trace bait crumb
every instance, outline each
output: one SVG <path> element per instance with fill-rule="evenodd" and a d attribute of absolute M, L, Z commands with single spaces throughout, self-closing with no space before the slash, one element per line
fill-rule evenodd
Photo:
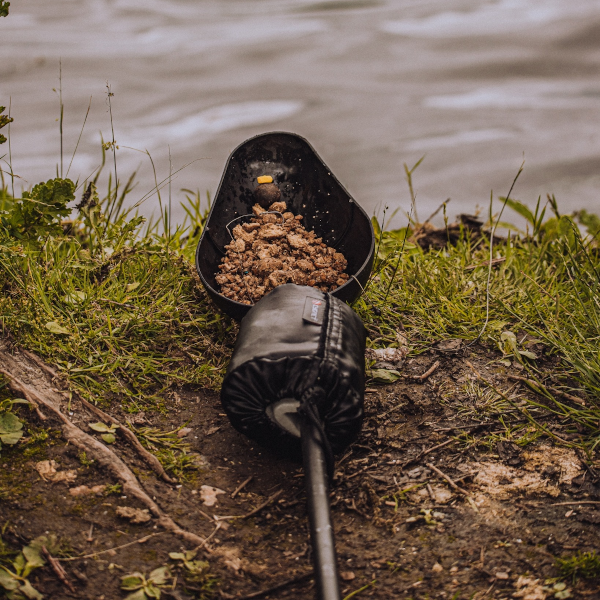
<path fill-rule="evenodd" d="M 311 286 L 323 292 L 330 292 L 348 281 L 349 277 L 344 271 L 348 263 L 343 254 L 328 246 L 313 232 L 308 232 L 301 223 L 303 217 L 288 211 L 286 202 L 278 201 L 270 205 L 267 212 L 257 203 L 252 208 L 253 216 L 250 222 L 236 225 L 233 230 L 233 241 L 226 246 L 226 254 L 219 266 L 220 273 L 215 276 L 224 296 L 244 304 L 253 304 L 277 286 L 287 283 Z"/>

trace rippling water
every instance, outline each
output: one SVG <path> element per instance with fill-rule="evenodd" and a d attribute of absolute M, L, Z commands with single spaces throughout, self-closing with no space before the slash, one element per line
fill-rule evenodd
<path fill-rule="evenodd" d="M 153 176 L 147 156 L 138 151 L 148 150 L 156 162 L 159 180 L 169 175 L 169 145 L 174 170 L 199 158 L 176 176 L 172 190 L 186 188 L 215 191 L 228 153 L 245 138 L 269 130 L 293 131 L 307 138 L 350 192 L 370 212 L 409 206 L 403 163 L 414 164 L 423 154 L 427 156 L 415 175 L 419 217 L 424 218 L 450 197 L 449 215 L 488 206 L 490 191 L 504 196 L 524 157 L 526 166 L 513 195 L 533 205 L 539 194 L 554 193 L 565 211 L 583 207 L 600 212 L 598 195 L 600 180 L 600 0 L 414 0 L 327 0 L 319 3 L 300 0 L 29 0 L 12 2 L 10 17 L 0 20 L 0 102 L 5 105 L 12 98 L 12 159 L 14 170 L 30 184 L 53 176 L 60 161 L 58 122 L 59 59 L 62 63 L 62 92 L 65 105 L 64 172 L 68 168 L 91 95 L 93 105 L 69 176 L 85 179 L 100 162 L 100 135 L 112 139 L 105 85 L 109 82 L 120 177 L 140 167 L 136 199 L 153 187 Z M 155 197 L 144 205 L 146 214 L 156 207 Z"/>

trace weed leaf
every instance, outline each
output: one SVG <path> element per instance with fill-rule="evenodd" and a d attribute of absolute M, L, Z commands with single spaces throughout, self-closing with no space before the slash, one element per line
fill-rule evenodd
<path fill-rule="evenodd" d="M 70 335 L 70 333 L 66 328 L 62 327 L 59 323 L 55 321 L 52 321 L 45 324 L 46 329 L 55 334 Z"/>

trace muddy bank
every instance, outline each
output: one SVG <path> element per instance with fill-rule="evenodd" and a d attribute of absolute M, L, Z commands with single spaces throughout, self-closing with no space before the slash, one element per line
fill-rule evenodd
<path fill-rule="evenodd" d="M 518 379 L 523 372 L 498 362 L 500 355 L 479 346 L 469 350 L 456 343 L 452 352 L 434 350 L 408 361 L 402 369 L 403 378 L 393 385 L 368 387 L 365 425 L 359 440 L 338 460 L 331 496 L 344 595 L 364 587 L 357 597 L 387 598 L 542 598 L 563 597 L 600 598 L 597 579 L 560 580 L 555 558 L 597 549 L 600 518 L 600 488 L 596 469 L 565 443 L 579 436 L 548 417 L 545 422 L 554 439 L 529 427 L 519 405 L 529 392 Z M 75 592 L 71 592 L 48 565 L 35 570 L 28 579 L 47 598 L 107 599 L 126 597 L 119 584 L 124 575 L 169 565 L 174 578 L 161 590 L 166 598 L 254 597 L 311 598 L 312 579 L 302 469 L 296 464 L 278 460 L 233 431 L 221 410 L 218 396 L 214 391 L 182 389 L 170 397 L 168 415 L 140 414 L 133 417 L 135 428 L 152 427 L 165 432 L 180 428 L 197 468 L 186 470 L 185 480 L 172 486 L 156 476 L 121 437 L 110 447 L 131 467 L 149 496 L 184 529 L 208 540 L 195 558 L 209 563 L 194 575 L 169 554 L 193 548 L 163 528 L 151 514 L 132 519 L 119 515 L 125 506 L 143 513 L 145 506 L 120 491 L 115 479 L 64 439 L 59 422 L 49 416 L 44 422 L 27 409 L 19 409 L 29 432 L 18 445 L 1 449 L 0 516 L 3 527 L 3 561 L 34 538 L 47 532 L 57 534 L 62 546 L 57 552 Z M 98 420 L 73 399 L 69 418 L 81 427 Z M 503 407 L 492 386 L 514 401 L 514 406 Z M 110 412 L 123 423 L 129 416 L 111 408 Z M 272 594 L 255 595 L 280 584 L 287 584 Z"/>

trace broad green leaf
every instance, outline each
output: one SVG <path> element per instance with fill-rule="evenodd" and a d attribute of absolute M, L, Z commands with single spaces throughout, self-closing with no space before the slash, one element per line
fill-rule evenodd
<path fill-rule="evenodd" d="M 9 571 L 4 567 L 0 565 L 0 586 L 7 590 L 15 590 L 20 585 L 14 574 Z"/>
<path fill-rule="evenodd" d="M 162 566 L 152 571 L 149 576 L 149 580 L 153 582 L 154 584 L 158 585 L 162 585 L 166 583 L 171 576 L 168 566 Z"/>
<path fill-rule="evenodd" d="M 511 331 L 503 331 L 500 337 L 500 340 L 502 344 L 501 350 L 502 350 L 504 354 L 508 354 L 517 352 L 517 342 L 516 335 Z"/>
<path fill-rule="evenodd" d="M 137 282 L 132 282 L 134 283 L 128 284 L 126 286 L 126 291 L 129 292 L 133 291 L 139 287 L 141 283 Z"/>
<path fill-rule="evenodd" d="M 102 434 L 101 437 L 107 444 L 112 444 L 114 443 L 116 438 L 115 438 L 114 434 L 110 433 L 106 433 L 108 434 Z"/>
<path fill-rule="evenodd" d="M 86 300 L 87 296 L 84 292 L 80 291 L 75 291 L 71 293 L 64 296 L 64 301 L 70 304 L 75 305 L 80 303 Z"/>
<path fill-rule="evenodd" d="M 530 351 L 525 351 L 519 351 L 519 354 L 533 360 L 537 359 L 537 355 Z"/>
<path fill-rule="evenodd" d="M 52 321 L 45 324 L 46 329 L 55 334 L 71 335 L 70 334 L 70 333 L 66 328 L 62 327 L 59 323 L 55 321 Z"/>
<path fill-rule="evenodd" d="M 22 553 L 21 552 L 13 562 L 13 566 L 15 570 L 17 575 L 22 575 L 24 569 L 26 564 L 26 560 Z"/>
<path fill-rule="evenodd" d="M 24 596 L 30 600 L 43 600 L 43 596 L 32 586 L 28 580 L 25 580 L 22 584 L 19 590 Z"/>
<path fill-rule="evenodd" d="M 4 413 L 0 415 L 0 434 L 7 433 L 12 433 L 20 431 L 23 427 L 23 424 L 17 416 L 12 413 Z"/>
<path fill-rule="evenodd" d="M 121 588 L 126 591 L 135 590 L 145 585 L 145 579 L 142 573 L 136 572 L 129 575 L 125 576 L 121 579 Z"/>
<path fill-rule="evenodd" d="M 151 583 L 149 583 L 144 589 L 145 594 L 150 598 L 160 599 L 161 595 L 161 593 L 160 589 Z"/>
<path fill-rule="evenodd" d="M 90 422 L 89 427 L 95 431 L 105 433 L 110 432 L 112 431 L 111 427 L 101 422 L 97 422 L 95 423 L 91 423 Z"/>
<path fill-rule="evenodd" d="M 371 369 L 371 376 L 374 382 L 384 384 L 388 383 L 392 383 L 398 380 L 402 376 L 399 372 L 395 370 L 379 369 Z"/>
<path fill-rule="evenodd" d="M 147 600 L 148 597 L 145 592 L 144 589 L 139 589 L 126 597 L 125 600 Z"/>
<path fill-rule="evenodd" d="M 173 560 L 186 560 L 186 555 L 185 555 L 182 553 L 175 552 L 171 552 L 167 555 Z"/>
<path fill-rule="evenodd" d="M 197 560 L 192 561 L 184 561 L 185 566 L 191 573 L 198 574 L 200 573 L 209 567 L 209 563 L 205 561 Z"/>
<path fill-rule="evenodd" d="M 16 444 L 20 440 L 23 435 L 23 432 L 16 432 L 12 433 L 8 433 L 4 434 L 0 433 L 0 439 L 3 443 L 8 445 L 12 445 Z"/>
<path fill-rule="evenodd" d="M 41 556 L 39 550 L 26 546 L 22 552 L 27 561 L 21 575 L 26 578 L 35 568 L 41 567 L 45 565 L 45 560 Z"/>

